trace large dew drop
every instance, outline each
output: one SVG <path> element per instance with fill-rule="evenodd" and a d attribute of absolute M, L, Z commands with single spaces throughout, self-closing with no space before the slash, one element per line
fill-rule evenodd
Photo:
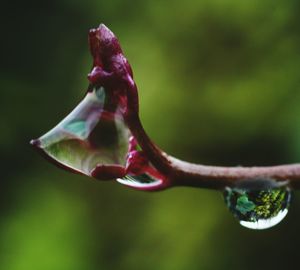
<path fill-rule="evenodd" d="M 248 228 L 260 230 L 263 229 L 267 229 L 274 226 L 283 220 L 287 214 L 291 196 L 290 190 L 286 187 L 275 187 L 277 188 L 259 189 L 255 189 L 227 188 L 224 193 L 225 201 L 227 206 L 233 214 L 240 222 L 241 225 Z"/>
<path fill-rule="evenodd" d="M 43 152 L 43 153 L 57 164 L 74 171 L 91 176 L 92 172 L 96 169 L 104 174 L 109 178 L 115 174 L 110 171 L 116 171 L 115 176 L 122 175 L 122 167 L 125 168 L 128 145 L 128 141 L 130 136 L 130 132 L 125 123 L 122 114 L 123 105 L 121 100 L 115 99 L 106 93 L 106 91 L 102 86 L 91 90 L 74 110 L 54 128 L 37 140 L 31 142 Z"/>

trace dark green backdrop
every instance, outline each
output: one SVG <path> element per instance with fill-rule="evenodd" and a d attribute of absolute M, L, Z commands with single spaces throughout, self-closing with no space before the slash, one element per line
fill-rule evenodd
<path fill-rule="evenodd" d="M 2 119 L 0 138 L 1 171 L 0 270 L 97 270 L 122 269 L 126 270 L 267 269 L 296 269 L 299 246 L 300 207 L 299 194 L 295 193 L 289 215 L 281 224 L 267 231 L 253 231 L 242 228 L 226 209 L 220 194 L 213 191 L 188 188 L 178 188 L 158 193 L 145 193 L 132 190 L 118 184 L 98 182 L 60 170 L 44 160 L 30 148 L 28 142 L 50 129 L 76 105 L 84 94 L 91 61 L 88 50 L 87 37 L 88 29 L 103 22 L 116 33 L 132 66 L 139 89 L 141 117 L 148 133 L 161 148 L 174 155 L 187 160 L 206 164 L 231 165 L 268 165 L 300 161 L 300 27 L 300 2 L 296 0 L 256 0 L 246 1 L 224 0 L 205 0 L 167 1 L 157 0 L 131 1 L 127 0 L 95 1 L 62 0 L 46 1 L 29 0 L 20 2 L 4 1 L 1 6 L 1 64 L 0 83 L 1 89 L 0 108 Z"/>

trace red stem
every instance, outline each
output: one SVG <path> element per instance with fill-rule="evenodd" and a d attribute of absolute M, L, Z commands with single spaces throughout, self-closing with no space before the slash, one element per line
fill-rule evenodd
<path fill-rule="evenodd" d="M 184 186 L 190 186 L 217 189 L 222 189 L 228 186 L 232 186 L 240 181 L 252 179 L 254 180 L 261 179 L 268 179 L 283 183 L 286 182 L 292 187 L 296 189 L 300 189 L 300 164 L 293 164 L 273 166 L 257 167 L 228 167 L 210 166 L 186 162 L 170 156 L 158 148 L 151 140 L 143 128 L 139 118 L 138 117 L 128 120 L 128 124 L 134 136 L 149 159 L 158 170 L 167 175 L 170 181 L 173 185 Z"/>

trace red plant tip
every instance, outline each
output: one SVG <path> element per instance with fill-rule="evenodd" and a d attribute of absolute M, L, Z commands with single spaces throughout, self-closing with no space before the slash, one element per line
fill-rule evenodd
<path fill-rule="evenodd" d="M 99 34 L 100 41 L 100 45 L 101 49 L 105 55 L 106 57 L 122 53 L 122 51 L 118 40 L 112 31 L 107 27 L 103 24 L 100 24 L 99 28 L 97 29 Z"/>
<path fill-rule="evenodd" d="M 102 66 L 101 56 L 100 43 L 100 37 L 98 33 L 98 29 L 91 29 L 89 32 L 89 36 L 88 36 L 90 51 L 94 61 L 93 66 Z"/>
<path fill-rule="evenodd" d="M 100 40 L 104 43 L 108 43 L 112 42 L 116 38 L 113 32 L 107 27 L 103 24 L 100 24 L 97 30 L 99 34 L 100 38 Z"/>
<path fill-rule="evenodd" d="M 113 32 L 103 24 L 99 24 L 101 25 L 96 29 L 91 29 L 89 32 L 89 40 L 90 50 L 92 55 L 94 59 L 94 66 L 102 66 L 103 62 L 107 62 L 107 61 L 111 56 L 116 55 L 123 52 L 122 51 L 119 42 Z"/>
<path fill-rule="evenodd" d="M 97 165 L 91 172 L 91 176 L 99 180 L 110 180 L 124 177 L 126 173 L 125 174 L 125 169 L 123 166 L 117 165 Z"/>

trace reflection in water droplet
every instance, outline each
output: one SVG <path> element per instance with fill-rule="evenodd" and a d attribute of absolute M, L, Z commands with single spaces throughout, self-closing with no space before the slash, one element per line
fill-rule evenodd
<path fill-rule="evenodd" d="M 144 174 L 136 175 L 137 176 L 131 175 L 129 175 L 129 174 L 122 178 L 116 180 L 119 182 L 119 183 L 133 187 L 138 188 L 143 188 L 148 187 L 148 188 L 157 186 L 157 185 L 161 184 L 162 180 L 156 179 L 152 177 L 152 176 L 145 173 Z"/>
<path fill-rule="evenodd" d="M 130 132 L 125 123 L 122 114 L 124 104 L 107 94 L 104 88 L 100 87 L 90 91 L 74 110 L 54 128 L 33 143 L 38 147 L 49 157 L 57 163 L 65 167 L 90 176 L 92 170 L 99 165 L 109 165 L 111 164 L 125 166 L 128 147 L 128 141 L 130 136 Z"/>
<path fill-rule="evenodd" d="M 274 226 L 280 222 L 287 215 L 290 202 L 291 194 L 290 190 L 286 187 L 277 187 L 261 190 L 253 189 L 231 188 L 226 188 L 224 194 L 226 205 L 239 221 L 242 226 L 252 229 L 266 229 Z"/>

